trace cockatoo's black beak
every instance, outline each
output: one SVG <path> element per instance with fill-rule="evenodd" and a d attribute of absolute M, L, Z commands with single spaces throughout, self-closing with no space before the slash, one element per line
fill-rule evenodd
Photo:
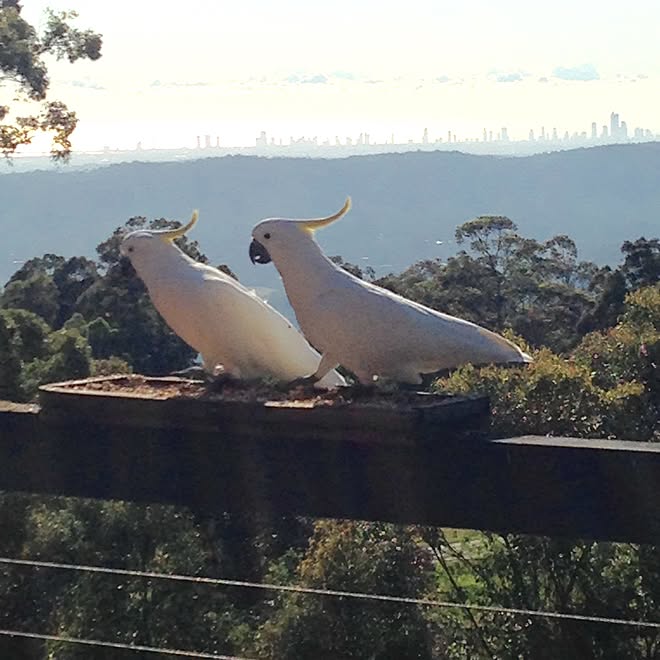
<path fill-rule="evenodd" d="M 260 264 L 266 264 L 271 262 L 271 257 L 268 251 L 260 242 L 255 239 L 253 239 L 250 245 L 249 250 L 249 256 L 253 264 L 259 263 Z"/>

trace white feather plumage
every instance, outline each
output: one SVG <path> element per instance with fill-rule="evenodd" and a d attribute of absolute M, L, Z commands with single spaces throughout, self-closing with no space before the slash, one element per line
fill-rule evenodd
<path fill-rule="evenodd" d="M 213 374 L 220 366 L 224 372 L 241 379 L 272 377 L 281 381 L 289 381 L 316 371 L 321 357 L 288 320 L 249 289 L 218 269 L 196 262 L 180 250 L 164 232 L 140 230 L 126 236 L 121 245 L 121 253 L 129 258 L 138 274 L 144 282 L 154 305 L 171 329 L 188 344 L 200 353 L 205 370 Z M 318 385 L 328 387 L 345 384 L 343 378 L 333 370 Z"/>
<path fill-rule="evenodd" d="M 280 273 L 289 299 L 304 335 L 322 354 L 321 364 L 315 375 L 322 378 L 326 370 L 341 364 L 352 371 L 362 383 L 372 383 L 375 377 L 413 384 L 421 383 L 421 375 L 470 363 L 477 364 L 532 361 L 530 357 L 505 338 L 475 324 L 431 309 L 355 277 L 331 262 L 322 252 L 313 235 L 315 229 L 329 223 L 324 220 L 306 221 L 283 219 L 270 219 L 260 222 L 253 230 L 253 253 L 262 252 L 264 262 L 270 258 Z M 333 222 L 349 208 L 348 201 L 342 212 L 331 217 Z"/>

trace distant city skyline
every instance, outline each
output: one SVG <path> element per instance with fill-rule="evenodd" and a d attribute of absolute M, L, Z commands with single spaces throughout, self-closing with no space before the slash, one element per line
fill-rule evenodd
<path fill-rule="evenodd" d="M 363 131 L 356 137 L 348 135 L 343 138 L 335 134 L 334 139 L 302 136 L 298 137 L 290 136 L 286 142 L 280 137 L 269 136 L 265 131 L 261 131 L 255 142 L 256 147 L 292 146 L 304 144 L 312 146 L 368 146 L 372 144 L 393 145 L 414 144 L 426 146 L 447 144 L 452 145 L 473 142 L 491 143 L 496 142 L 512 142 L 574 143 L 609 144 L 624 143 L 630 141 L 649 141 L 660 137 L 649 128 L 637 127 L 629 134 L 627 122 L 620 119 L 620 114 L 612 111 L 608 124 L 603 124 L 599 127 L 597 122 L 592 122 L 590 134 L 587 130 L 570 132 L 568 130 L 560 131 L 554 126 L 546 132 L 546 128 L 542 125 L 537 136 L 533 128 L 529 129 L 527 140 L 510 138 L 508 127 L 504 126 L 496 131 L 483 128 L 481 138 L 461 135 L 448 129 L 445 137 L 438 135 L 434 137 L 427 127 L 423 129 L 419 142 L 413 138 L 397 140 L 394 134 L 383 142 L 372 141 L 371 134 Z M 202 137 L 197 135 L 197 148 L 211 148 L 214 143 L 216 148 L 223 146 L 220 136 L 213 136 L 206 134 L 202 146 Z"/>
<path fill-rule="evenodd" d="M 139 141 L 133 146 L 121 148 L 109 145 L 89 150 L 74 150 L 71 167 L 82 167 L 135 160 L 154 161 L 190 159 L 240 154 L 244 155 L 325 158 L 338 158 L 355 155 L 445 150 L 457 151 L 478 155 L 523 156 L 546 152 L 618 144 L 630 144 L 660 140 L 660 135 L 641 127 L 630 128 L 618 112 L 611 112 L 607 123 L 591 122 L 590 129 L 571 132 L 541 126 L 538 132 L 530 128 L 526 138 L 517 139 L 509 134 L 508 126 L 495 131 L 484 128 L 479 137 L 463 136 L 449 130 L 446 135 L 435 136 L 427 127 L 418 131 L 417 136 L 398 140 L 393 134 L 381 141 L 375 138 L 367 130 L 355 135 L 339 136 L 335 134 L 334 139 L 291 135 L 287 138 L 271 136 L 263 130 L 247 145 L 226 145 L 220 136 L 209 133 L 195 136 L 186 146 L 154 147 Z M 19 171 L 54 166 L 45 152 L 41 154 L 32 153 L 30 157 L 20 157 L 0 168 L 0 172 Z"/>
<path fill-rule="evenodd" d="M 103 57 L 97 62 L 48 62 L 52 96 L 74 108 L 81 122 L 73 137 L 74 149 L 133 148 L 140 140 L 146 148 L 194 148 L 196 136 L 219 135 L 224 146 L 251 146 L 261 130 L 285 141 L 291 136 L 333 140 L 368 132 L 375 142 L 418 140 L 425 127 L 432 141 L 450 131 L 463 139 L 478 139 L 507 127 L 511 140 L 524 140 L 532 128 L 537 139 L 541 130 L 591 134 L 591 124 L 605 108 L 613 108 L 631 123 L 660 134 L 660 43 L 655 32 L 660 21 L 660 4 L 654 0 L 634 0 L 625 6 L 586 0 L 579 3 L 559 0 L 539 6 L 516 0 L 438 3 L 433 0 L 410 0 L 406 3 L 338 0 L 331 5 L 293 0 L 220 3 L 209 0 L 190 0 L 184 12 L 179 5 L 151 0 L 89 3 L 81 0 L 23 0 L 25 17 L 43 26 L 41 14 L 45 8 L 78 10 L 80 27 L 90 27 L 104 34 Z M 32 151 L 45 150 L 48 142 L 37 139 Z M 608 121 L 597 120 L 597 134 Z M 9 99 L 10 85 L 1 88 Z"/>
<path fill-rule="evenodd" d="M 210 133 L 195 136 L 194 145 L 188 144 L 187 148 L 193 146 L 198 151 L 253 147 L 258 151 L 281 150 L 308 151 L 312 153 L 317 149 L 343 148 L 349 150 L 353 148 L 363 151 L 369 147 L 411 147 L 441 148 L 445 147 L 458 148 L 467 144 L 496 145 L 513 145 L 507 153 L 515 153 L 515 143 L 538 143 L 540 152 L 552 146 L 565 148 L 646 141 L 660 139 L 660 135 L 647 128 L 635 126 L 631 131 L 619 113 L 612 111 L 607 123 L 591 122 L 590 130 L 575 131 L 561 130 L 556 127 L 548 128 L 541 126 L 537 133 L 534 128 L 530 128 L 526 138 L 511 137 L 508 127 L 504 126 L 496 130 L 483 128 L 480 136 L 463 135 L 448 129 L 444 135 L 435 134 L 426 127 L 418 131 L 416 136 L 396 136 L 394 132 L 382 139 L 375 137 L 369 131 L 362 131 L 358 134 L 326 136 L 290 135 L 286 137 L 279 135 L 270 135 L 262 129 L 251 144 L 234 144 L 225 141 L 221 135 Z M 136 151 L 158 148 L 149 145 L 140 140 L 135 147 Z M 111 145 L 103 145 L 106 152 L 116 148 Z M 529 148 L 522 148 L 523 153 L 531 153 Z M 172 145 L 160 148 L 177 148 Z"/>

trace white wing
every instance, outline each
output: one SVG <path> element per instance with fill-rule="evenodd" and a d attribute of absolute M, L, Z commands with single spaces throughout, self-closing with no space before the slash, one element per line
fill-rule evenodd
<path fill-rule="evenodd" d="M 305 311 L 304 318 L 299 318 L 304 334 L 324 355 L 327 351 L 339 362 L 356 373 L 361 380 L 370 380 L 374 374 L 399 380 L 417 382 L 420 374 L 458 366 L 469 362 L 477 364 L 494 362 L 525 361 L 529 359 L 514 345 L 504 338 L 470 322 L 427 308 L 388 291 L 357 279 L 339 270 L 333 280 L 334 287 L 321 293 Z"/>
<path fill-rule="evenodd" d="M 271 376 L 281 380 L 289 380 L 314 373 L 321 357 L 286 318 L 260 298 L 256 294 L 228 276 L 211 268 L 195 266 L 196 271 L 203 281 L 187 286 L 183 294 L 179 293 L 179 316 L 186 327 L 179 332 L 176 327 L 172 328 L 201 353 L 206 367 L 210 369 L 221 363 L 227 371 L 243 378 Z M 336 373 L 326 384 L 341 384 L 342 380 Z M 187 339 L 184 333 L 195 335 Z"/>

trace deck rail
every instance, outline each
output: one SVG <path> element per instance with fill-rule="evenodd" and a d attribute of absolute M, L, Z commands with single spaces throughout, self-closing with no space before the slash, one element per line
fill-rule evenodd
<path fill-rule="evenodd" d="M 37 405 L 0 402 L 0 490 L 6 491 L 184 505 L 198 512 L 245 511 L 274 516 L 283 514 L 365 520 L 614 541 L 660 544 L 660 444 L 605 440 L 528 436 L 492 440 L 480 434 L 463 434 L 439 427 L 428 431 L 428 437 L 417 442 L 380 442 L 365 430 L 365 435 L 306 437 L 305 433 L 293 433 L 289 426 L 233 433 L 233 427 L 186 428 L 186 420 L 169 418 L 156 425 L 136 425 L 129 419 L 79 419 L 71 415 L 49 415 Z"/>

